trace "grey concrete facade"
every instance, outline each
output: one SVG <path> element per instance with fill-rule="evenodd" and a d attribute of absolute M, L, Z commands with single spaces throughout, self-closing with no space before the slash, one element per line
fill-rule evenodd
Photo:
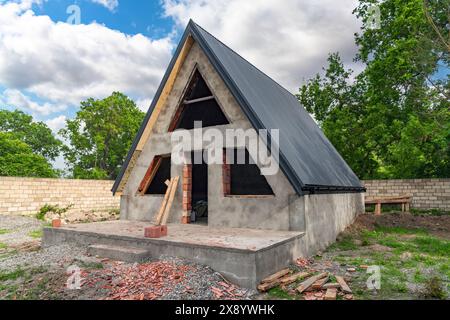
<path fill-rule="evenodd" d="M 280 169 L 277 174 L 265 177 L 274 192 L 274 196 L 254 197 L 224 196 L 222 181 L 222 165 L 208 165 L 208 226 L 213 227 L 248 228 L 305 232 L 305 236 L 295 247 L 296 256 L 312 254 L 335 241 L 337 234 L 352 223 L 357 214 L 364 212 L 363 193 L 321 194 L 298 196 Z M 194 43 L 180 71 L 173 88 L 145 146 L 136 162 L 121 196 L 121 219 L 130 220 L 151 221 L 158 211 L 163 199 L 163 195 L 138 195 L 137 189 L 155 155 L 168 155 L 172 152 L 171 135 L 167 130 L 183 96 L 184 90 L 194 70 L 198 69 L 212 92 L 230 124 L 214 127 L 223 132 L 227 129 L 252 129 L 250 123 L 220 77 L 216 72 L 199 46 Z M 182 183 L 179 183 L 169 218 L 169 223 L 181 223 L 182 211 Z M 172 164 L 170 176 L 182 176 L 182 166 Z M 239 145 L 232 147 L 244 147 Z"/>

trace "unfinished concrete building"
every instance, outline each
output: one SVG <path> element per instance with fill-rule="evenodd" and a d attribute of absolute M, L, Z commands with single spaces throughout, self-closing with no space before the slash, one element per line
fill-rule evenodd
<path fill-rule="evenodd" d="M 339 232 L 352 223 L 357 214 L 364 212 L 363 195 L 364 189 L 357 177 L 321 131 L 315 122 L 293 95 L 191 20 L 187 27 L 112 190 L 121 200 L 119 228 L 108 223 L 46 231 L 46 241 L 75 240 L 93 245 L 97 244 L 136 247 L 147 250 L 149 256 L 176 255 L 210 265 L 238 284 L 254 288 L 259 280 L 285 266 L 295 258 L 310 255 L 334 242 Z M 173 152 L 172 135 L 181 129 L 193 131 L 195 121 L 202 121 L 203 128 L 215 128 L 224 133 L 228 129 L 279 130 L 279 137 L 276 142 L 270 134 L 265 141 L 267 150 L 277 142 L 279 171 L 274 174 L 263 176 L 259 162 L 238 164 L 226 158 L 227 150 L 245 150 L 246 160 L 249 156 L 246 143 L 223 145 L 224 159 L 222 164 L 199 162 L 178 164 L 172 161 Z M 168 219 L 169 236 L 159 239 L 145 239 L 141 230 L 155 219 L 167 194 L 167 181 L 179 176 Z M 192 158 L 203 150 L 194 146 L 186 155 Z M 83 240 L 70 231 L 85 235 Z"/>

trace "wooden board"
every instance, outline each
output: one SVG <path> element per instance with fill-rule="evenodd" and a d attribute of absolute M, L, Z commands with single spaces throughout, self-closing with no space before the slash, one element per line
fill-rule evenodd
<path fill-rule="evenodd" d="M 280 285 L 280 281 L 279 279 L 271 282 L 263 283 L 259 285 L 258 285 L 257 289 L 262 292 L 265 292 L 271 289 Z"/>
<path fill-rule="evenodd" d="M 339 276 L 335 276 L 337 281 L 338 282 L 340 286 L 342 291 L 346 293 L 352 293 L 352 291 L 345 281 L 343 277 Z"/>
<path fill-rule="evenodd" d="M 163 214 L 161 223 L 162 225 L 166 225 L 172 205 L 177 188 L 179 179 L 179 176 L 175 177 L 171 187 L 169 198 Z"/>
<path fill-rule="evenodd" d="M 162 109 L 172 89 L 179 72 L 194 43 L 193 36 L 189 35 L 186 40 L 176 61 L 165 83 L 158 100 L 148 122 L 147 123 L 137 145 L 132 157 L 133 161 L 130 161 L 121 180 L 117 191 L 122 191 L 126 184 L 128 180 L 131 171 L 135 164 L 136 160 L 139 156 L 143 149 L 157 120 Z"/>
<path fill-rule="evenodd" d="M 322 288 L 323 289 L 337 288 L 336 289 L 340 288 L 340 284 L 338 283 L 327 283 L 323 285 Z"/>
<path fill-rule="evenodd" d="M 311 287 L 312 290 L 320 290 L 326 283 L 329 279 L 329 276 L 325 276 L 327 277 L 317 280 Z"/>
<path fill-rule="evenodd" d="M 183 46 L 179 55 L 172 69 L 156 104 L 152 114 L 141 136 L 136 148 L 138 150 L 143 150 L 143 148 L 150 135 L 152 129 L 169 95 L 172 90 L 174 84 L 180 70 L 195 40 L 189 35 Z"/>
<path fill-rule="evenodd" d="M 261 282 L 264 283 L 272 282 L 284 276 L 290 272 L 291 271 L 287 268 L 286 268 L 262 280 Z"/>
<path fill-rule="evenodd" d="M 169 181 L 168 187 L 165 194 L 164 198 L 159 211 L 154 221 L 155 226 L 156 225 L 160 225 L 161 224 L 161 220 L 163 216 L 167 203 L 169 198 L 173 183 L 174 179 L 173 179 Z"/>
<path fill-rule="evenodd" d="M 321 273 L 321 274 L 311 277 L 301 283 L 299 287 L 296 288 L 296 290 L 300 293 L 302 293 L 315 283 L 318 280 L 328 276 L 328 273 Z"/>
<path fill-rule="evenodd" d="M 337 290 L 336 288 L 329 288 L 329 290 L 328 288 L 324 297 L 324 300 L 336 300 Z"/>
<path fill-rule="evenodd" d="M 292 283 L 298 280 L 305 278 L 311 274 L 307 272 L 299 272 L 292 275 L 288 275 L 280 279 L 281 286 L 282 285 L 287 285 Z"/>
<path fill-rule="evenodd" d="M 142 196 L 146 193 L 147 189 L 154 177 L 156 173 L 159 168 L 162 161 L 162 157 L 158 156 L 155 156 L 152 161 L 148 168 L 144 177 L 139 186 L 138 191 Z"/>

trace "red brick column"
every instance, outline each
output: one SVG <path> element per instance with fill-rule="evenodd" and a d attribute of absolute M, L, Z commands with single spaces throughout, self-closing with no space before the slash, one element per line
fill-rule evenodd
<path fill-rule="evenodd" d="M 182 224 L 186 224 L 190 223 L 190 215 L 192 208 L 192 165 L 190 164 L 185 164 L 183 167 L 183 213 Z"/>
<path fill-rule="evenodd" d="M 230 164 L 227 164 L 226 151 L 226 149 L 224 149 L 223 152 L 223 163 L 222 167 L 223 177 L 222 181 L 223 183 L 223 192 L 224 196 L 229 195 L 231 192 L 231 168 Z"/>

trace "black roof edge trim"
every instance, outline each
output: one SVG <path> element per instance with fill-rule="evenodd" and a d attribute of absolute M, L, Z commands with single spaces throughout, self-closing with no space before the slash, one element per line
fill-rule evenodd
<path fill-rule="evenodd" d="M 340 192 L 357 193 L 366 192 L 366 188 L 364 187 L 357 187 L 347 186 L 349 187 L 343 186 L 334 186 L 314 185 L 304 185 L 302 189 L 307 192 L 312 193 L 324 193 L 334 191 Z"/>
<path fill-rule="evenodd" d="M 206 42 L 201 35 L 202 34 L 197 33 L 195 28 L 191 28 L 194 38 L 208 57 L 211 63 L 215 68 L 240 106 L 241 106 L 244 113 L 252 125 L 256 130 L 265 129 L 257 115 L 252 110 L 249 106 L 249 104 L 242 94 L 237 86 L 225 70 L 225 69 L 219 60 L 208 46 Z M 279 152 L 279 165 L 298 195 L 304 195 L 303 187 L 304 185 L 290 165 L 288 163 L 284 155 L 280 149 Z M 268 133 L 268 147 L 270 144 L 271 138 L 269 130 Z M 189 23 L 195 24 L 191 19 Z"/>

